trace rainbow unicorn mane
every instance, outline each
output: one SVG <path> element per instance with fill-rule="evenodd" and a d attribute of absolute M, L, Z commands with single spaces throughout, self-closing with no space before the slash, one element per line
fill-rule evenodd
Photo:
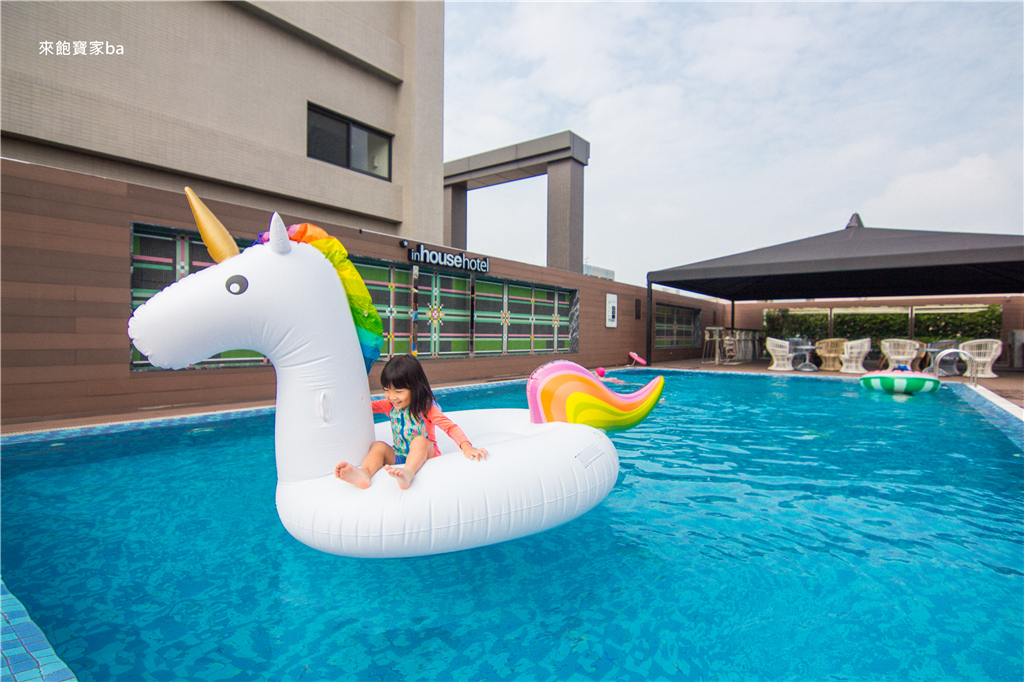
<path fill-rule="evenodd" d="M 527 382 L 527 396 L 532 423 L 563 422 L 587 425 L 607 431 L 615 431 L 629 429 L 643 421 L 658 403 L 664 387 L 664 378 L 659 376 L 637 391 L 629 394 L 620 394 L 612 391 L 589 370 L 571 361 L 558 360 L 543 365 L 533 372 Z"/>
<path fill-rule="evenodd" d="M 369 292 L 357 270 L 348 257 L 347 251 L 337 239 L 329 235 L 321 228 L 308 222 L 287 227 L 289 239 L 293 241 L 307 243 L 319 250 L 335 267 L 347 296 L 360 348 L 365 363 L 367 374 L 379 357 L 383 344 L 383 328 L 382 321 L 373 304 Z M 254 245 L 269 242 L 269 232 L 259 233 Z"/>

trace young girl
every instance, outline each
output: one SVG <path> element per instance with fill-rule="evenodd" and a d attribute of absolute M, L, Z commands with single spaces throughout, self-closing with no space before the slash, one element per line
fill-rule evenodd
<path fill-rule="evenodd" d="M 396 478 L 401 489 L 408 489 L 418 471 L 428 458 L 441 455 L 435 437 L 435 425 L 440 427 L 460 446 L 466 458 L 480 460 L 486 459 L 487 450 L 474 448 L 460 428 L 444 415 L 436 404 L 426 376 L 418 360 L 411 356 L 394 356 L 382 369 L 381 382 L 386 398 L 372 402 L 373 412 L 389 414 L 395 448 L 381 441 L 375 441 L 358 469 L 346 461 L 340 462 L 335 469 L 336 477 L 364 489 L 370 486 L 373 475 L 383 466 L 390 475 Z M 404 469 L 394 466 L 405 463 Z"/>

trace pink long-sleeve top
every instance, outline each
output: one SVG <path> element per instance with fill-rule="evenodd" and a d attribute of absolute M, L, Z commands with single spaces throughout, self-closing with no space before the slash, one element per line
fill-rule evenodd
<path fill-rule="evenodd" d="M 424 419 L 428 441 L 432 444 L 434 451 L 433 457 L 441 455 L 436 439 L 436 427 L 440 427 L 458 446 L 470 441 L 460 427 L 443 414 L 438 405 L 434 403 L 427 412 Z M 385 398 L 371 402 L 373 413 L 387 414 L 393 423 L 396 415 L 391 415 L 395 408 L 393 404 Z M 397 453 L 405 455 L 409 453 Z"/>

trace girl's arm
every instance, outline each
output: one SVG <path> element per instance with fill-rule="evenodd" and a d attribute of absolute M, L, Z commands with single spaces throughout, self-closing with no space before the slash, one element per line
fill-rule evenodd
<path fill-rule="evenodd" d="M 384 398 L 379 400 L 373 401 L 371 403 L 372 413 L 389 414 L 393 407 L 392 403 L 388 399 Z"/>
<path fill-rule="evenodd" d="M 471 443 L 466 436 L 462 429 L 443 413 L 435 403 L 427 412 L 425 416 L 429 421 L 444 430 L 447 435 L 458 444 L 467 458 L 474 459 L 485 459 L 487 454 L 486 450 L 473 447 Z"/>

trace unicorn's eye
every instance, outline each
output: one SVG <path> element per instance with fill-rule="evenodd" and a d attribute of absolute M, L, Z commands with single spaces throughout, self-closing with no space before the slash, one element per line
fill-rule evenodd
<path fill-rule="evenodd" d="M 237 295 L 244 293 L 248 287 L 248 281 L 243 275 L 234 275 L 227 280 L 225 285 L 228 292 L 232 294 Z"/>

